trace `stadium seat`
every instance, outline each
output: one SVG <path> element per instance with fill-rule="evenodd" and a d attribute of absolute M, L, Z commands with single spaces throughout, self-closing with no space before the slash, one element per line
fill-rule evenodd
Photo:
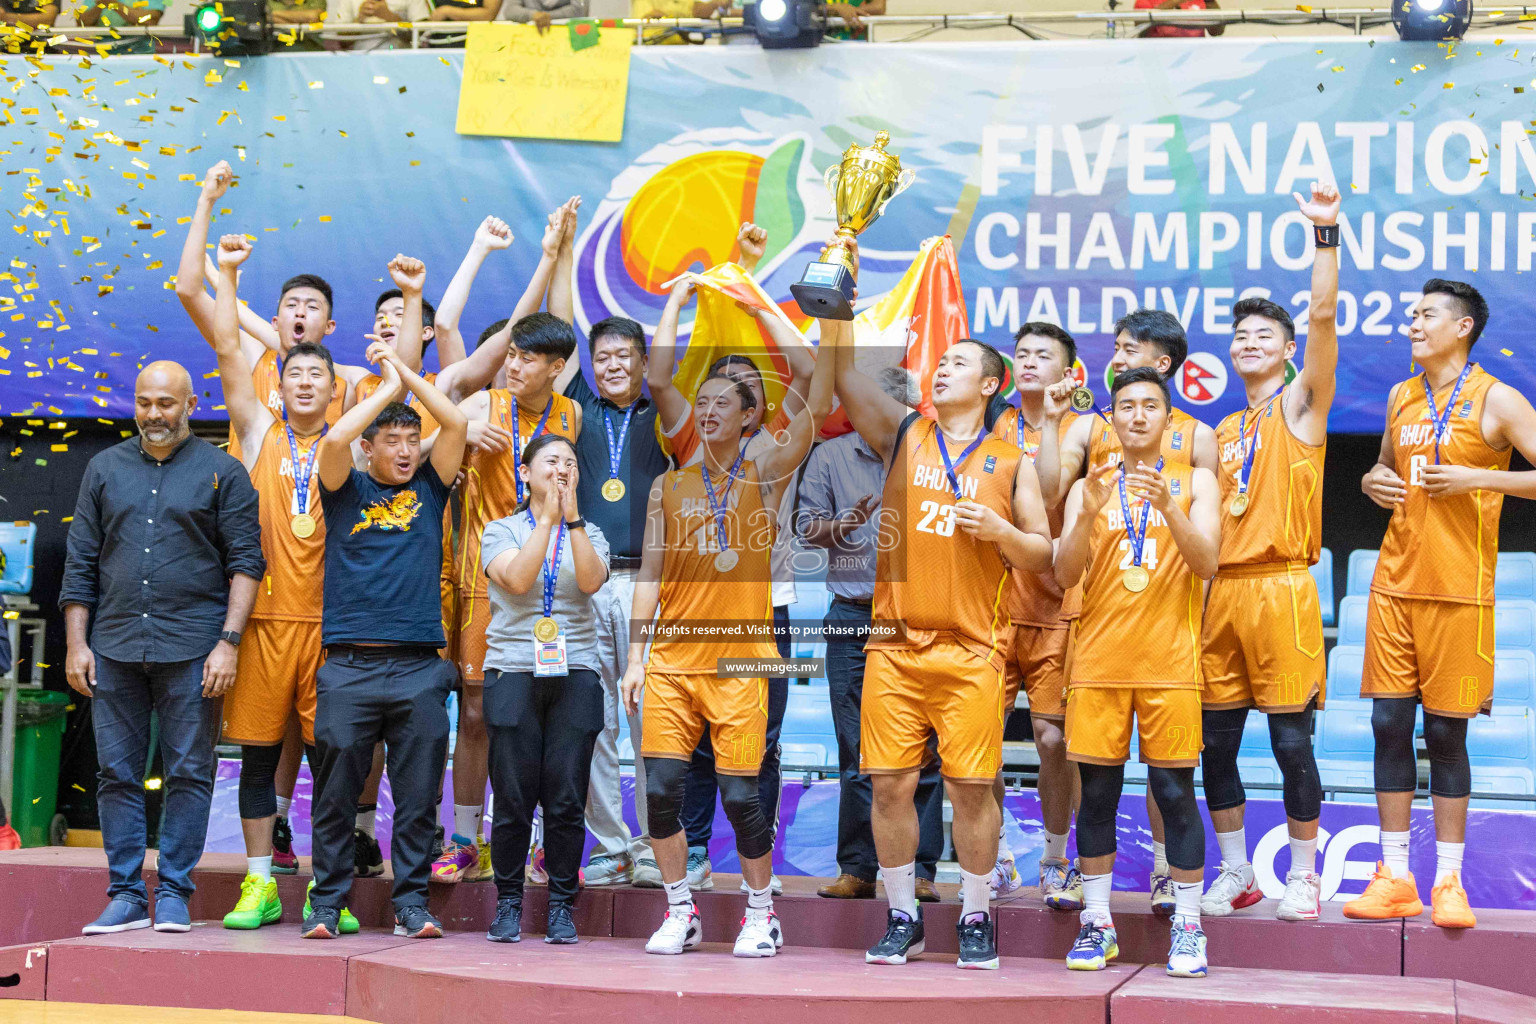
<path fill-rule="evenodd" d="M 1272 757 L 1272 750 L 1268 725 L 1268 715 L 1252 709 L 1246 718 L 1244 730 L 1239 750 L 1239 758 L 1246 756 Z"/>
<path fill-rule="evenodd" d="M 1357 549 L 1350 553 L 1347 574 L 1346 595 L 1363 595 L 1368 593 L 1379 554 L 1378 550 Z"/>
<path fill-rule="evenodd" d="M 1327 704 L 1331 705 L 1336 701 L 1358 699 L 1363 672 L 1364 648 L 1358 644 L 1345 644 L 1341 642 L 1333 648 L 1329 655 L 1327 677 Z M 1341 601 L 1341 614 L 1344 605 Z"/>
<path fill-rule="evenodd" d="M 1536 710 L 1536 653 L 1526 649 L 1497 648 L 1495 652 L 1495 706 L 1524 707 Z"/>
<path fill-rule="evenodd" d="M 829 607 L 831 596 L 824 583 L 818 580 L 809 581 L 797 580 L 795 585 L 796 601 L 788 608 L 791 622 L 807 628 L 820 625 Z M 803 635 L 792 639 L 792 653 L 795 658 L 813 658 L 825 656 L 825 644 L 811 636 Z"/>
<path fill-rule="evenodd" d="M 1338 614 L 1338 644 L 1343 645 L 1364 646 L 1369 596 L 1362 594 L 1351 594 L 1340 600 Z"/>
<path fill-rule="evenodd" d="M 831 713 L 829 691 L 824 687 L 791 686 L 780 738 L 781 761 L 785 764 L 837 766 L 837 741 Z"/>
<path fill-rule="evenodd" d="M 1311 572 L 1317 585 L 1323 625 L 1332 627 L 1335 623 L 1335 607 L 1333 573 L 1333 558 L 1331 549 L 1322 547 L 1318 562 L 1311 566 Z"/>
<path fill-rule="evenodd" d="M 1491 716 L 1477 716 L 1469 721 L 1467 739 L 1472 769 L 1472 788 L 1474 792 L 1536 794 L 1536 724 L 1536 713 L 1529 707 L 1496 706 Z M 1525 805 L 1494 800 L 1474 800 L 1473 805 L 1483 808 L 1512 810 L 1523 809 Z"/>
<path fill-rule="evenodd" d="M 1496 569 L 1495 592 L 1496 599 L 1519 598 L 1536 600 L 1536 552 L 1500 552 Z"/>
<path fill-rule="evenodd" d="M 1495 604 L 1495 643 L 1497 647 L 1519 649 L 1536 650 L 1536 600 L 1512 598 L 1497 600 Z"/>
<path fill-rule="evenodd" d="M 1328 701 L 1326 707 L 1316 715 L 1315 752 L 1319 761 L 1373 761 L 1375 742 L 1371 723 L 1372 701 L 1350 700 Z"/>
<path fill-rule="evenodd" d="M 33 578 L 33 552 L 35 547 L 36 525 L 30 522 L 7 522 L 0 525 L 0 553 L 3 557 L 3 571 L 0 575 L 0 593 L 30 594 Z"/>

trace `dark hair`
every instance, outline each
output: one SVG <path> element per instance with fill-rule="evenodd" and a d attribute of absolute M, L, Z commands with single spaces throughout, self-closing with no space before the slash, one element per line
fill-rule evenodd
<path fill-rule="evenodd" d="M 568 360 L 575 353 L 577 342 L 574 330 L 569 323 L 557 316 L 543 311 L 527 315 L 514 323 L 511 332 L 511 345 L 519 350 L 539 355 Z"/>
<path fill-rule="evenodd" d="M 1478 290 L 1468 283 L 1435 278 L 1427 281 L 1422 288 L 1422 293 L 1426 296 L 1430 294 L 1443 294 L 1451 297 L 1461 316 L 1468 316 L 1474 320 L 1469 343 L 1469 350 L 1477 342 L 1487 323 L 1489 314 L 1488 304 Z"/>
<path fill-rule="evenodd" d="M 1049 338 L 1057 342 L 1063 349 L 1067 369 L 1071 369 L 1077 361 L 1077 347 L 1074 339 L 1067 331 L 1057 325 L 1042 321 L 1031 321 L 1023 324 L 1014 336 L 1015 344 L 1030 335 Z"/>
<path fill-rule="evenodd" d="M 731 353 L 716 359 L 709 367 L 706 378 L 717 376 L 735 380 L 727 367 L 736 364 L 744 365 L 750 368 L 751 372 L 757 376 L 759 384 L 763 384 L 763 375 L 760 367 L 749 357 L 739 353 Z"/>
<path fill-rule="evenodd" d="M 1117 394 L 1126 387 L 1140 383 L 1154 383 L 1162 395 L 1166 409 L 1171 409 L 1171 394 L 1165 378 L 1153 367 L 1137 367 L 1132 369 L 1116 374 L 1110 388 L 1111 407 Z"/>
<path fill-rule="evenodd" d="M 642 358 L 646 353 L 645 338 L 641 324 L 629 318 L 620 316 L 614 316 L 602 320 L 592 325 L 588 333 L 589 345 L 589 355 L 595 354 L 596 343 L 604 337 L 615 337 L 628 340 Z"/>
<path fill-rule="evenodd" d="M 1166 376 L 1171 377 L 1186 359 L 1188 352 L 1188 342 L 1183 328 L 1177 317 L 1166 311 L 1150 309 L 1138 309 L 1120 318 L 1114 325 L 1115 335 L 1125 332 L 1138 342 L 1153 344 L 1171 360 Z"/>
<path fill-rule="evenodd" d="M 296 357 L 311 357 L 321 360 L 327 368 L 334 383 L 336 376 L 332 355 L 326 347 L 318 342 L 298 342 L 289 350 L 286 356 L 280 362 L 284 367 Z"/>
<path fill-rule="evenodd" d="M 419 414 L 409 406 L 401 402 L 391 402 L 379 414 L 372 423 L 365 428 L 361 436 L 371 442 L 381 428 L 402 427 L 421 430 L 421 419 Z"/>
<path fill-rule="evenodd" d="M 700 391 L 704 384 L 712 380 L 723 380 L 737 393 L 743 410 L 747 411 L 754 410 L 757 404 L 755 396 L 745 382 L 739 381 L 724 372 L 710 372 L 700 384 Z"/>
<path fill-rule="evenodd" d="M 507 326 L 509 322 L 509 318 L 503 318 L 492 323 L 482 330 L 477 340 L 477 347 L 484 344 L 487 340 L 499 332 Z"/>
<path fill-rule="evenodd" d="M 283 299 L 290 291 L 300 288 L 311 288 L 321 293 L 326 302 L 328 319 L 334 308 L 332 288 L 325 280 L 317 275 L 303 273 L 290 278 L 281 285 L 279 300 L 280 306 Z"/>
<path fill-rule="evenodd" d="M 1273 321 L 1281 325 L 1287 340 L 1295 340 L 1295 329 L 1293 319 L 1285 308 L 1266 298 L 1250 297 L 1241 300 L 1233 306 L 1234 331 L 1245 317 L 1256 316 Z"/>
<path fill-rule="evenodd" d="M 562 435 L 554 433 L 544 433 L 530 440 L 524 447 L 519 460 L 520 465 L 526 467 L 531 466 L 535 457 L 545 448 L 557 443 L 565 444 L 575 453 L 575 443 Z M 513 509 L 513 515 L 528 508 L 531 500 L 531 488 L 524 486 L 524 498 Z"/>
<path fill-rule="evenodd" d="M 1006 376 L 1006 364 L 999 352 L 990 344 L 973 339 L 964 338 L 953 341 L 951 345 L 970 344 L 979 348 L 981 352 L 981 366 L 982 378 L 992 377 L 997 379 L 999 384 L 998 391 L 1000 392 Z"/>

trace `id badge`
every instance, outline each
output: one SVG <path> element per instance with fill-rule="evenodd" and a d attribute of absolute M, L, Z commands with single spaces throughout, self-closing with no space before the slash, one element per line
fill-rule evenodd
<path fill-rule="evenodd" d="M 563 634 L 550 641 L 540 641 L 536 639 L 532 641 L 535 667 L 534 674 L 538 676 L 568 675 L 565 639 Z"/>

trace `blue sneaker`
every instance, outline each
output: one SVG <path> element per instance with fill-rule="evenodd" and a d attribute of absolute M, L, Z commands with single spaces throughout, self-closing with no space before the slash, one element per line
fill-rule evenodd
<path fill-rule="evenodd" d="M 119 897 L 111 900 L 102 914 L 94 921 L 82 929 L 83 935 L 111 934 L 152 927 L 147 907 L 131 899 Z"/>
<path fill-rule="evenodd" d="M 191 918 L 185 898 L 177 895 L 168 894 L 157 896 L 155 904 L 155 915 L 154 930 L 161 932 L 187 932 L 191 930 Z"/>
<path fill-rule="evenodd" d="M 1166 969 L 1168 975 L 1174 977 L 1200 978 L 1207 976 L 1207 940 L 1198 920 L 1176 916 L 1171 927 L 1171 946 Z"/>
<path fill-rule="evenodd" d="M 1091 971 L 1103 970 L 1108 962 L 1118 957 L 1117 932 L 1108 918 L 1088 918 L 1085 913 L 1079 935 L 1066 957 L 1066 964 L 1070 970 Z"/>

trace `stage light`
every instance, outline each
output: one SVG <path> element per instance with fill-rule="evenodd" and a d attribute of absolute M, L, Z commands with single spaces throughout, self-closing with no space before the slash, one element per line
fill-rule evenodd
<path fill-rule="evenodd" d="M 759 0 L 755 3 L 748 3 L 743 9 L 744 23 L 754 32 L 763 49 L 817 47 L 826 29 L 825 0 Z"/>
<path fill-rule="evenodd" d="M 214 36 L 222 26 L 223 18 L 219 4 L 207 4 L 198 8 L 194 14 L 194 19 L 197 30 L 207 37 Z"/>
<path fill-rule="evenodd" d="M 1393 0 L 1392 21 L 1401 39 L 1405 41 L 1440 41 L 1461 39 L 1468 28 L 1473 14 L 1472 0 Z"/>
<path fill-rule="evenodd" d="M 268 21 L 268 0 L 213 0 L 197 6 L 193 13 L 185 16 L 184 30 L 187 35 L 199 38 L 207 49 L 220 56 L 250 55 L 266 54 L 271 48 L 271 32 Z"/>

